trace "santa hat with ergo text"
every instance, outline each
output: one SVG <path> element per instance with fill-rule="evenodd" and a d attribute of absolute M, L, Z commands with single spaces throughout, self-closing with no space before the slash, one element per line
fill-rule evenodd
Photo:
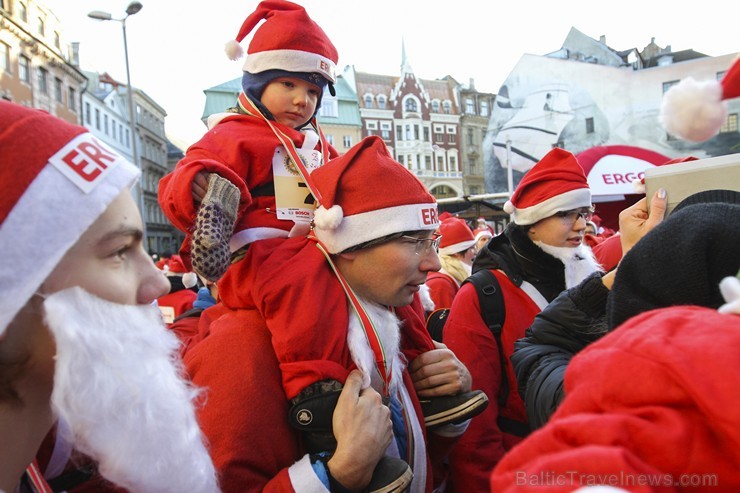
<path fill-rule="evenodd" d="M 51 273 L 65 254 L 123 190 L 132 187 L 139 175 L 137 168 L 93 137 L 85 128 L 68 123 L 45 112 L 0 100 L 0 155 L 2 159 L 0 179 L 5 191 L 0 198 L 0 249 L 2 256 L 0 267 L 0 337 L 4 334 L 8 325 Z"/>
<path fill-rule="evenodd" d="M 730 99 L 740 97 L 740 58 L 737 58 L 721 80 L 712 79 L 704 81 L 698 81 L 691 77 L 687 77 L 669 89 L 663 97 L 659 118 L 666 131 L 675 136 L 691 142 L 701 142 L 709 139 L 718 133 L 721 127 L 726 122 L 727 110 L 724 101 Z"/>
<path fill-rule="evenodd" d="M 510 214 L 513 222 L 518 225 L 530 225 L 553 215 L 558 212 L 592 206 L 591 194 L 585 174 L 573 154 L 560 148 L 555 148 L 550 151 L 524 175 L 511 197 L 504 205 L 504 211 Z"/>
<path fill-rule="evenodd" d="M 182 276 L 182 281 L 185 288 L 190 288 L 196 285 L 198 277 L 194 272 L 188 270 L 185 266 L 180 255 L 175 254 L 171 256 L 166 265 L 164 270 L 166 275 L 173 275 Z"/>
<path fill-rule="evenodd" d="M 336 65 L 338 61 L 338 53 L 326 34 L 308 15 L 305 9 L 301 6 L 285 0 L 266 0 L 259 3 L 255 11 L 246 18 L 235 39 L 228 42 L 225 51 L 232 60 L 240 59 L 244 52 L 240 44 L 244 39 L 257 25 L 261 20 L 266 21 L 255 31 L 249 45 L 243 71 L 255 74 L 269 70 L 278 69 L 291 72 L 318 73 L 325 77 L 331 84 L 336 83 Z"/>
<path fill-rule="evenodd" d="M 435 230 L 439 227 L 436 200 L 413 174 L 392 158 L 383 140 L 375 135 L 362 140 L 347 152 L 314 171 L 310 175 L 322 198 L 322 203 L 316 211 L 314 219 L 316 236 L 326 247 L 330 253 L 339 253 L 351 247 L 392 234 L 408 231 Z"/>
<path fill-rule="evenodd" d="M 464 220 L 455 217 L 451 217 L 440 222 L 439 232 L 442 236 L 440 242 L 439 254 L 444 255 L 451 255 L 459 252 L 463 252 L 475 245 L 476 240 L 472 231 Z"/>

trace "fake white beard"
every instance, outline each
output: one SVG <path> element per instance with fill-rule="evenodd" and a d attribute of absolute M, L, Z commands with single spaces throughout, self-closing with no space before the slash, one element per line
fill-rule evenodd
<path fill-rule="evenodd" d="M 210 493 L 219 491 L 215 471 L 196 420 L 193 401 L 198 392 L 181 377 L 183 370 L 177 354 L 179 343 L 175 335 L 166 329 L 156 308 L 147 305 L 139 306 L 124 305 L 105 301 L 75 287 L 49 295 L 44 302 L 47 323 L 55 338 L 57 349 L 52 407 L 57 417 L 65 422 L 69 431 L 62 439 L 69 441 L 73 447 L 97 461 L 100 474 L 110 481 L 133 492 L 189 492 Z"/>
<path fill-rule="evenodd" d="M 401 360 L 400 345 L 400 326 L 401 322 L 393 312 L 387 308 L 363 300 L 362 303 L 368 315 L 374 324 L 386 356 L 390 361 L 390 367 L 392 372 L 391 391 L 395 390 L 396 386 L 402 382 L 402 374 L 406 364 Z M 347 304 L 350 314 L 347 341 L 352 359 L 363 374 L 363 389 L 371 386 L 382 395 L 383 383 L 378 372 L 374 354 L 370 346 L 359 319 L 350 303 Z"/>
<path fill-rule="evenodd" d="M 590 248 L 586 245 L 582 244 L 577 247 L 557 247 L 546 244 L 540 241 L 533 241 L 537 246 L 550 255 L 560 260 L 564 264 L 565 270 L 565 278 L 566 288 L 570 288 L 579 284 L 589 275 L 594 272 L 603 270 L 596 260 Z"/>

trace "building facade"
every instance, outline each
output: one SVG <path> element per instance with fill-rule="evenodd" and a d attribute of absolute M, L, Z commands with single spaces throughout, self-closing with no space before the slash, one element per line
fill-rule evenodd
<path fill-rule="evenodd" d="M 417 79 L 404 53 L 399 77 L 356 72 L 352 66 L 345 70 L 352 72 L 351 79 L 355 81 L 362 123 L 362 136 L 379 135 L 386 143 L 395 159 L 414 173 L 437 198 L 463 196 L 463 174 L 460 162 L 460 108 L 457 91 L 457 85 L 452 79 L 434 80 Z"/>
<path fill-rule="evenodd" d="M 87 80 L 79 68 L 77 45 L 66 43 L 62 26 L 56 16 L 41 3 L 34 0 L 0 0 L 0 97 L 29 107 L 42 109 L 71 123 L 80 124 L 80 97 L 86 86 Z"/>

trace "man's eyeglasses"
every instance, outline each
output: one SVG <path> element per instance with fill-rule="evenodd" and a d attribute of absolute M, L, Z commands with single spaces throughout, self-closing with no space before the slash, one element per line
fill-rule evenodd
<path fill-rule="evenodd" d="M 436 253 L 439 251 L 439 247 L 442 235 L 435 232 L 431 238 L 421 238 L 405 235 L 398 237 L 405 240 L 410 243 L 411 242 L 415 242 L 415 253 L 418 255 L 425 255 L 433 251 Z"/>
<path fill-rule="evenodd" d="M 579 219 L 583 219 L 587 222 L 591 220 L 593 216 L 594 212 L 594 208 L 581 208 L 577 209 L 558 212 L 554 215 L 560 218 L 565 222 L 569 224 L 575 223 Z"/>

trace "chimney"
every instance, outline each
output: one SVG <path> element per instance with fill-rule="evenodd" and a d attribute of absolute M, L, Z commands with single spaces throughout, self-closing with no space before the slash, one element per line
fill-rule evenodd
<path fill-rule="evenodd" d="M 469 78 L 469 89 L 474 91 L 475 89 L 474 82 L 474 78 L 470 77 L 472 78 Z"/>
<path fill-rule="evenodd" d="M 606 45 L 606 37 L 605 35 L 601 35 L 599 41 L 602 44 Z"/>
<path fill-rule="evenodd" d="M 73 66 L 78 67 L 79 67 L 79 42 L 72 42 L 71 45 L 71 58 L 70 62 Z"/>

